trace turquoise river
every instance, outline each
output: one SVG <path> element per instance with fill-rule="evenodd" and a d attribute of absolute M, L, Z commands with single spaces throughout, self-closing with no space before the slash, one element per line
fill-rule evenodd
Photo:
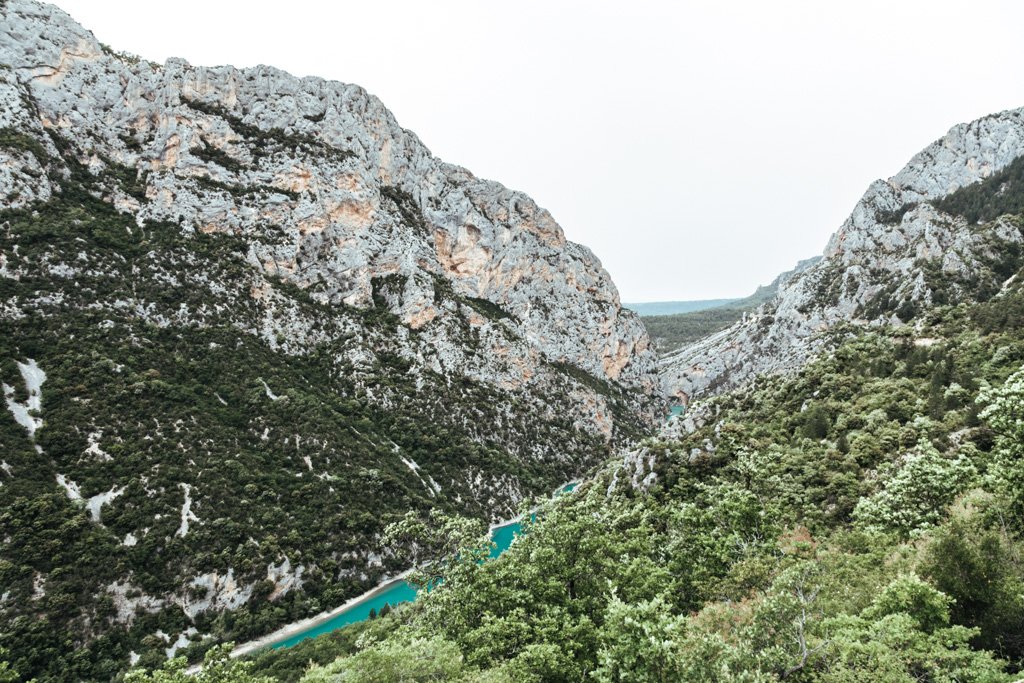
<path fill-rule="evenodd" d="M 383 585 L 331 618 L 270 645 L 273 649 L 290 647 L 308 638 L 312 638 L 369 618 L 371 611 L 378 614 L 385 605 L 393 605 L 414 600 L 417 594 L 416 589 L 402 579 Z M 522 528 L 520 521 L 516 520 L 493 528 L 490 537 L 495 544 L 490 557 L 496 557 L 508 549 Z M 576 487 L 577 483 L 571 483 L 559 489 L 555 495 L 572 491 Z"/>

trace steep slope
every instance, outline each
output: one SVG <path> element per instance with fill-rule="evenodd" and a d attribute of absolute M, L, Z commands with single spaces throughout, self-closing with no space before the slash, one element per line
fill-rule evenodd
<path fill-rule="evenodd" d="M 13 653 L 19 673 L 45 680 L 108 680 L 138 656 L 149 662 L 206 637 L 241 639 L 341 602 L 400 566 L 378 547 L 382 526 L 406 510 L 440 507 L 491 519 L 509 516 L 522 499 L 576 476 L 646 429 L 657 410 L 653 352 L 637 316 L 621 309 L 614 285 L 591 252 L 567 240 L 551 216 L 525 196 L 438 160 L 362 88 L 313 78 L 297 79 L 272 68 L 192 67 L 177 59 L 160 66 L 112 52 L 57 8 L 25 0 L 10 0 L 0 5 L 0 370 L 4 399 L 0 420 L 0 646 Z"/>
<path fill-rule="evenodd" d="M 799 261 L 794 269 L 779 275 L 770 284 L 759 286 L 753 294 L 745 298 L 727 302 L 727 305 L 675 314 L 665 315 L 652 315 L 641 313 L 642 321 L 657 349 L 659 355 L 666 355 L 717 332 L 727 328 L 775 297 L 782 282 L 789 280 L 794 274 L 809 267 L 818 261 L 820 256 Z"/>
<path fill-rule="evenodd" d="M 743 384 L 761 373 L 785 373 L 797 369 L 829 343 L 829 331 L 842 322 L 869 325 L 909 320 L 917 311 L 934 304 L 984 299 L 995 293 L 1018 266 L 1021 226 L 1017 220 L 998 220 L 999 213 L 1016 213 L 1006 187 L 1023 190 L 1009 169 L 1024 153 L 1024 110 L 1012 110 L 955 126 L 943 137 L 915 156 L 895 177 L 873 183 L 840 229 L 832 236 L 821 261 L 781 283 L 777 296 L 750 316 L 728 328 L 662 359 L 660 366 L 663 390 L 683 401 Z M 954 198 L 958 190 L 972 193 L 977 199 Z M 977 208 L 990 206 L 984 216 Z"/>
<path fill-rule="evenodd" d="M 293 651 L 268 651 L 255 657 L 255 671 L 282 681 L 367 683 L 380 680 L 378 672 L 461 681 L 800 681 L 806 683 L 948 681 L 1016 683 L 1024 666 L 1024 399 L 1024 289 L 1016 282 L 988 302 L 936 307 L 907 325 L 860 328 L 835 349 L 785 377 L 768 377 L 704 401 L 675 425 L 687 427 L 645 442 L 627 462 L 613 461 L 570 494 L 542 508 L 527 534 L 491 563 L 453 562 L 443 587 L 387 616 L 299 646 Z"/>

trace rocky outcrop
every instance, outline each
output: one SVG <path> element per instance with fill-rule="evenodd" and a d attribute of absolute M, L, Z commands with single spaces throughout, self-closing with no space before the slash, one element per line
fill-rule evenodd
<path fill-rule="evenodd" d="M 507 312 L 519 339 L 527 342 L 515 362 L 478 369 L 477 376 L 503 382 L 524 382 L 542 358 L 570 363 L 600 377 L 643 388 L 653 387 L 654 354 L 637 316 L 620 308 L 618 293 L 606 271 L 587 248 L 568 242 L 552 216 L 525 195 L 436 159 L 414 134 L 400 127 L 382 103 L 360 87 L 316 78 L 297 78 L 274 68 L 195 67 L 174 58 L 162 66 L 112 53 L 59 9 L 27 0 L 10 0 L 0 25 L 0 63 L 7 65 L 4 103 L 29 102 L 28 106 L 0 112 L 0 125 L 34 133 L 39 145 L 48 146 L 42 127 L 73 139 L 76 154 L 96 172 L 123 166 L 138 176 L 140 198 L 114 192 L 111 201 L 136 215 L 138 224 L 172 220 L 185 230 L 240 235 L 248 241 L 252 268 L 293 283 L 324 304 L 366 307 L 373 305 L 376 281 L 388 280 L 387 305 L 410 328 L 431 333 L 443 371 L 459 372 L 461 340 L 451 339 L 435 322 L 448 314 L 435 297 L 436 279 L 443 279 L 457 295 L 485 300 Z M 0 161 L 0 193 L 13 196 L 15 206 L 48 197 L 51 190 L 31 153 L 7 146 Z M 490 354 L 504 357 L 509 351 L 496 345 Z"/>
<path fill-rule="evenodd" d="M 829 344 L 830 334 L 841 322 L 863 325 L 906 322 L 924 307 L 998 290 L 1000 269 L 993 267 L 1005 245 L 1024 242 L 1020 223 L 1005 218 L 978 226 L 942 209 L 939 200 L 960 189 L 988 178 L 1024 155 L 1024 113 L 1023 109 L 998 113 L 951 129 L 946 135 L 919 153 L 894 177 L 872 183 L 847 220 L 831 238 L 821 260 L 802 271 L 796 271 L 780 282 L 776 296 L 739 323 L 661 359 L 659 367 L 664 392 L 682 402 L 737 386 L 758 375 L 785 373 L 798 368 Z"/>

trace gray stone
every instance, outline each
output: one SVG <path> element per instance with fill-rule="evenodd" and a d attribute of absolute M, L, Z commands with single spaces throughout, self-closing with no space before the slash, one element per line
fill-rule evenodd
<path fill-rule="evenodd" d="M 762 374 L 782 374 L 795 371 L 830 344 L 828 332 L 841 322 L 864 326 L 902 322 L 894 316 L 863 319 L 865 308 L 881 291 L 891 292 L 892 299 L 928 306 L 934 303 L 920 263 L 939 258 L 943 272 L 953 275 L 977 274 L 991 253 L 993 240 L 1017 244 L 1024 241 L 1020 226 L 1004 219 L 982 229 L 967 225 L 962 218 L 946 215 L 928 203 L 988 177 L 1024 154 L 1024 108 L 1000 113 L 957 126 L 917 155 L 894 177 L 872 183 L 849 217 L 829 241 L 822 259 L 804 270 L 788 274 L 779 285 L 776 297 L 730 328 L 689 345 L 660 360 L 659 367 L 663 392 L 685 402 L 736 387 Z M 894 224 L 885 223 L 886 212 L 892 212 L 915 204 Z"/>
<path fill-rule="evenodd" d="M 426 331 L 437 354 L 430 365 L 447 372 L 460 371 L 497 384 L 522 384 L 539 372 L 542 359 L 569 362 L 593 374 L 646 391 L 656 388 L 654 351 L 637 316 L 621 308 L 617 290 L 596 257 L 584 247 L 567 241 L 551 215 L 526 196 L 435 158 L 414 134 L 402 128 L 380 101 L 358 86 L 312 78 L 297 78 L 275 68 L 194 67 L 174 58 L 162 66 L 112 53 L 58 8 L 28 0 L 9 0 L 0 23 L 0 63 L 11 66 L 0 88 L 20 88 L 39 108 L 30 125 L 45 144 L 44 126 L 73 136 L 84 163 L 101 171 L 107 159 L 145 174 L 145 202 L 114 193 L 116 207 L 134 213 L 140 226 L 153 221 L 180 221 L 185 230 L 232 233 L 250 240 L 249 258 L 254 270 L 292 282 L 326 305 L 371 306 L 374 278 L 398 278 L 405 286 L 386 297 L 389 308 L 410 328 Z M 458 295 L 487 299 L 513 315 L 516 343 L 510 345 L 490 320 L 480 320 L 493 362 L 474 368 L 444 322 L 455 309 L 435 302 L 434 278 L 444 278 Z M 30 160 L 0 152 L 0 193 L 17 192 L 21 204 L 50 195 L 47 183 L 28 184 L 13 167 Z M 303 344 L 302 334 L 275 317 L 267 322 L 267 334 L 296 332 Z M 267 154 L 261 152 L 264 141 L 284 139 Z M 2 116 L 24 118 L 25 111 L 13 110 Z"/>

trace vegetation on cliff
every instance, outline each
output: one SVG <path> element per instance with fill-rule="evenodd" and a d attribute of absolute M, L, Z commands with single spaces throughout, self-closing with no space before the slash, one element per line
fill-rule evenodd
<path fill-rule="evenodd" d="M 72 142 L 51 133 L 61 158 L 48 158 L 50 178 L 60 190 L 50 200 L 0 213 L 0 325 L 0 380 L 9 390 L 0 409 L 0 586 L 0 643 L 11 671 L 40 680 L 111 680 L 135 656 L 148 666 L 162 662 L 176 641 L 193 660 L 218 641 L 247 639 L 343 602 L 404 566 L 380 547 L 379 536 L 388 522 L 411 510 L 440 509 L 484 519 L 513 512 L 517 495 L 547 492 L 611 454 L 605 436 L 581 428 L 568 407 L 593 384 L 623 421 L 615 426 L 617 439 L 641 429 L 627 391 L 579 370 L 551 372 L 547 385 L 506 388 L 460 375 L 447 376 L 412 362 L 409 351 L 420 333 L 401 324 L 387 309 L 323 305 L 291 283 L 252 272 L 245 240 L 230 234 L 205 234 L 168 221 L 140 224 L 110 203 L 111 196 L 141 196 L 144 179 L 112 162 L 98 175 L 81 165 Z M 31 361 L 46 374 L 34 433 L 21 424 L 10 406 L 26 404 L 28 389 L 18 365 Z M 509 314 L 482 300 L 466 300 L 464 317 L 454 324 L 470 354 L 479 343 L 468 317 L 478 311 L 499 321 Z M 8 132 L 0 144 L 36 149 Z"/>
<path fill-rule="evenodd" d="M 1024 292 L 1016 288 L 984 303 L 935 309 L 911 325 L 866 332 L 849 329 L 839 348 L 788 379 L 769 378 L 696 407 L 694 431 L 646 442 L 643 457 L 655 456 L 656 483 L 646 491 L 634 489 L 615 461 L 573 495 L 545 506 L 526 536 L 494 562 L 453 564 L 443 585 L 416 603 L 294 653 L 265 653 L 257 659 L 260 669 L 286 681 L 462 680 L 469 681 L 661 681 L 692 680 L 917 681 L 1003 681 L 1024 665 L 1024 504 L 1020 422 L 1024 409 Z M 377 676 L 381 670 L 397 672 L 392 680 Z"/>

